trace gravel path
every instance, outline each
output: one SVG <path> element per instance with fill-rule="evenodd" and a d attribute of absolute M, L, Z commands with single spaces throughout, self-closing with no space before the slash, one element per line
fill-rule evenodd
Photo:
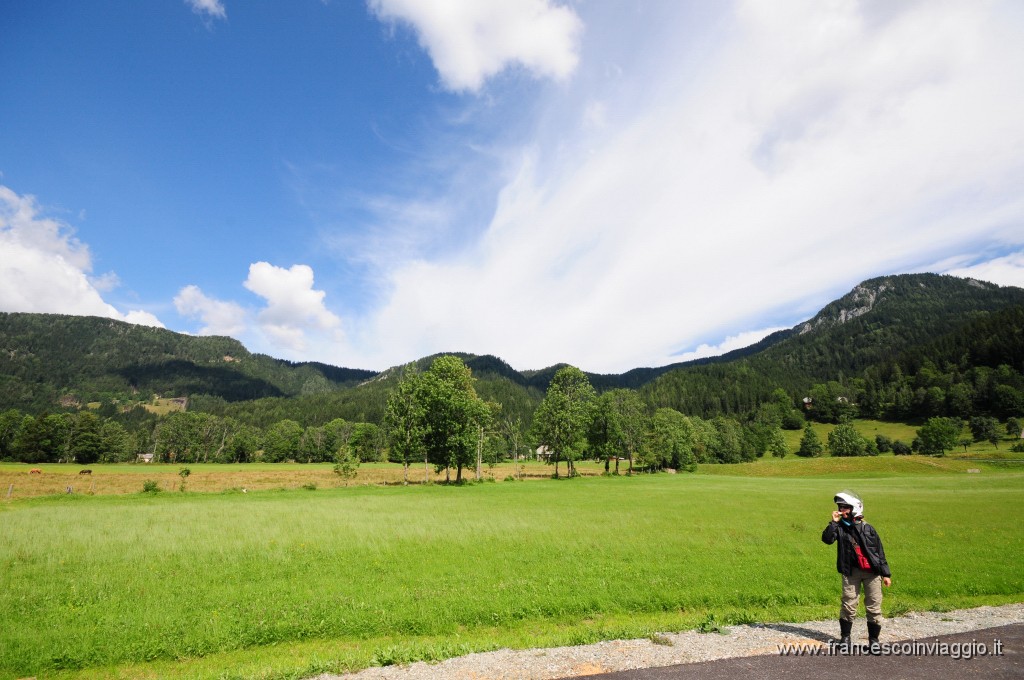
<path fill-rule="evenodd" d="M 346 675 L 322 674 L 313 680 L 543 680 L 763 654 L 778 654 L 778 644 L 800 642 L 824 642 L 837 636 L 838 622 L 831 620 L 788 624 L 766 624 L 730 626 L 727 634 L 688 632 L 662 634 L 656 643 L 648 639 L 607 641 L 588 645 L 542 649 L 516 650 L 503 649 L 491 652 L 473 654 L 436 663 L 418 662 L 410 665 L 373 668 Z M 912 613 L 885 621 L 881 638 L 883 642 L 908 639 L 927 640 L 932 637 L 1024 622 L 1024 604 L 1008 605 L 938 613 L 928 612 Z M 866 640 L 866 628 L 862 616 L 855 624 L 854 639 Z M 978 642 L 992 642 L 979 637 Z"/>

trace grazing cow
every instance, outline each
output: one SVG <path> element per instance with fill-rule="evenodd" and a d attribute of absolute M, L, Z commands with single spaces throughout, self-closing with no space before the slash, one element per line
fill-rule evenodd
<path fill-rule="evenodd" d="M 29 470 L 29 474 L 42 474 L 42 470 L 38 468 L 33 468 Z"/>
<path fill-rule="evenodd" d="M 93 470 L 89 469 L 81 469 L 78 474 L 83 475 L 91 475 Z"/>

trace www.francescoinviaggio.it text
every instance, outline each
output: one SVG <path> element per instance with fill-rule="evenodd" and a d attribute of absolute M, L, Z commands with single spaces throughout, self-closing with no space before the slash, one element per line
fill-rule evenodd
<path fill-rule="evenodd" d="M 977 657 L 1003 655 L 1003 645 L 1001 640 L 995 639 L 990 643 L 973 640 L 969 642 L 944 642 L 937 639 L 933 641 L 910 640 L 894 642 L 881 642 L 872 650 L 868 645 L 857 643 L 842 644 L 834 640 L 825 644 L 807 643 L 788 643 L 778 645 L 779 656 L 848 656 L 852 655 L 895 656 L 941 656 L 966 660 Z"/>

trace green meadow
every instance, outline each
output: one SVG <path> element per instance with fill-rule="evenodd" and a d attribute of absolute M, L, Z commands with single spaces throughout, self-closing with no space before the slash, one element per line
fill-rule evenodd
<path fill-rule="evenodd" d="M 1014 516 L 1024 491 L 1024 470 L 973 462 L 974 474 L 883 457 L 856 460 L 768 461 L 748 465 L 748 476 L 692 474 L 401 487 L 356 486 L 313 490 L 41 497 L 0 505 L 0 677 L 79 678 L 288 678 L 500 648 L 572 644 L 691 628 L 711 629 L 741 622 L 796 621 L 837 616 L 839 587 L 834 548 L 819 542 L 837 490 L 850 488 L 865 498 L 867 519 L 879 529 L 894 575 L 894 586 L 885 592 L 886 615 L 1024 601 L 1024 534 Z M 862 465 L 861 469 L 830 470 L 825 464 Z M 754 474 L 757 464 L 775 472 Z"/>

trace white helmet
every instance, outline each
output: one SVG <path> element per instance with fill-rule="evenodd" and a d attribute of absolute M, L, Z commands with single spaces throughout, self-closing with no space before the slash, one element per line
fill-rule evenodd
<path fill-rule="evenodd" d="M 853 509 L 851 514 L 855 518 L 863 517 L 863 503 L 858 496 L 849 491 L 843 491 L 836 494 L 833 501 L 838 505 L 840 504 L 852 506 Z"/>

